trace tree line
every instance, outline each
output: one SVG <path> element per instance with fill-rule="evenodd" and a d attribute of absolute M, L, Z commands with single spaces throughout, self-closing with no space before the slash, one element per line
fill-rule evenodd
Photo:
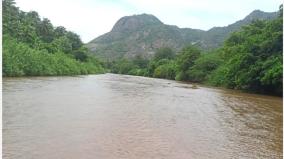
<path fill-rule="evenodd" d="M 283 69 L 283 47 L 283 29 L 282 4 L 280 7 L 279 15 L 276 19 L 264 21 L 260 20 L 253 21 L 250 25 L 244 26 L 241 30 L 231 34 L 220 48 L 207 52 L 203 52 L 196 46 L 190 45 L 182 49 L 176 53 L 170 48 L 161 48 L 156 51 L 154 57 L 147 59 L 140 55 L 130 59 L 123 58 L 118 60 L 105 63 L 105 67 L 109 68 L 111 72 L 116 73 L 161 78 L 183 81 L 199 82 L 215 86 L 220 86 L 229 88 L 269 94 L 282 95 L 283 82 L 283 77 L 282 73 Z"/>
<path fill-rule="evenodd" d="M 78 35 L 72 32 L 67 30 L 63 26 L 56 27 L 46 18 L 41 19 L 37 12 L 33 11 L 29 12 L 24 12 L 15 6 L 15 0 L 2 0 L 3 18 L 3 71 L 3 76 L 23 76 L 52 75 L 71 75 L 82 74 L 99 73 L 103 71 L 101 63 L 97 58 L 90 54 L 88 49 L 86 48 Z"/>

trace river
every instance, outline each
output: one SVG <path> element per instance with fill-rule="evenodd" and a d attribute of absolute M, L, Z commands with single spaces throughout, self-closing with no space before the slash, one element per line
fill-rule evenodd
<path fill-rule="evenodd" d="M 219 89 L 167 80 L 123 75 L 107 74 L 97 75 L 66 77 L 41 77 L 3 78 L 3 159 L 10 159 L 151 159 L 239 159 L 265 158 L 274 159 L 282 158 L 282 137 L 282 118 L 283 114 L 282 103 L 282 98 L 269 96 L 243 93 L 231 90 Z"/>

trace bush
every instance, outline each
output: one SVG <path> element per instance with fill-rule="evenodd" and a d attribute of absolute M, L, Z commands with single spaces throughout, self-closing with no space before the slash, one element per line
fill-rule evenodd
<path fill-rule="evenodd" d="M 27 44 L 21 43 L 17 43 L 16 40 L 5 36 L 3 43 L 3 76 L 22 76 L 26 75 L 26 76 L 61 75 L 75 75 L 93 73 L 98 73 L 102 72 L 102 68 L 99 64 L 95 64 L 90 62 L 83 63 L 76 60 L 63 53 L 59 53 L 61 52 L 51 54 L 44 50 L 38 50 L 30 48 Z"/>
<path fill-rule="evenodd" d="M 172 61 L 168 62 L 170 63 L 166 63 L 158 66 L 154 71 L 153 77 L 159 78 L 174 79 L 175 79 L 176 73 L 176 66 L 174 62 Z"/>

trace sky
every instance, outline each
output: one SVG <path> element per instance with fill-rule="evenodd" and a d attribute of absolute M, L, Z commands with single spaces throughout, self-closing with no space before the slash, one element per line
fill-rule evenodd
<path fill-rule="evenodd" d="M 72 31 L 78 34 L 82 39 L 86 43 L 99 36 L 110 31 L 117 20 L 124 16 L 126 16 L 145 13 L 154 15 L 164 23 L 171 25 L 175 25 L 181 28 L 190 28 L 207 30 L 215 26 L 226 26 L 237 21 L 242 19 L 254 10 L 257 9 L 268 12 L 277 11 L 283 0 L 202 0 L 15 0 L 17 6 L 24 11 L 37 11 L 42 18 L 48 18 L 54 26 L 63 26 L 68 30 Z"/>

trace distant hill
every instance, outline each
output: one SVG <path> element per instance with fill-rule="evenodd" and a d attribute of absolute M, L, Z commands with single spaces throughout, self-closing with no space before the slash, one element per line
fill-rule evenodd
<path fill-rule="evenodd" d="M 223 27 L 214 27 L 207 31 L 196 29 L 186 28 L 182 28 L 172 25 L 167 25 L 161 22 L 159 19 L 152 15 L 148 14 L 135 15 L 131 16 L 126 16 L 117 21 L 110 32 L 106 33 L 86 44 L 87 47 L 99 57 L 110 60 L 123 57 L 131 58 L 137 55 L 141 55 L 145 57 L 149 57 L 153 55 L 154 51 L 158 48 L 163 47 L 170 47 L 177 51 L 188 44 L 195 44 L 200 46 L 204 50 L 216 48 L 221 45 L 231 32 L 237 31 L 240 27 L 250 23 L 254 20 L 259 19 L 263 20 L 277 18 L 277 12 L 271 12 L 271 13 L 255 10 L 243 19 L 227 26 Z"/>

